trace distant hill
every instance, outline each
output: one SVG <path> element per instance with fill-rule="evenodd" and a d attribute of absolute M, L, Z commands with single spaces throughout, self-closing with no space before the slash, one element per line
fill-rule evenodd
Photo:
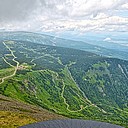
<path fill-rule="evenodd" d="M 114 58 L 108 58 L 97 55 L 93 53 L 87 52 L 79 50 L 72 49 L 33 43 L 25 41 L 5 41 L 0 43 L 0 93 L 3 95 L 14 98 L 18 100 L 44 108 L 48 110 L 67 117 L 72 118 L 104 121 L 105 122 L 110 122 L 116 124 L 121 125 L 126 127 L 128 122 L 128 92 L 127 94 L 128 86 L 128 61 L 118 59 Z"/>
<path fill-rule="evenodd" d="M 114 49 L 115 45 L 111 48 L 113 49 L 109 49 L 105 47 L 101 47 L 97 45 L 91 45 L 93 44 L 86 43 L 86 39 L 85 42 L 79 41 L 70 40 L 59 38 L 52 36 L 36 33 L 28 32 L 24 32 L 20 31 L 18 32 L 0 32 L 0 40 L 8 40 L 25 41 L 29 41 L 34 43 L 50 45 L 54 46 L 58 46 L 62 47 L 71 48 L 87 51 L 95 53 L 99 55 L 106 56 L 112 58 L 116 58 L 128 60 L 128 48 L 121 46 L 124 48 L 122 49 L 121 47 L 117 49 Z M 100 44 L 105 43 L 103 42 L 99 42 Z M 93 43 L 95 44 L 95 42 Z"/>

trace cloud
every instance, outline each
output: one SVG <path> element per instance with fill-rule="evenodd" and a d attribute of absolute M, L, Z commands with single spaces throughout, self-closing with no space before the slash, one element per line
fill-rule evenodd
<path fill-rule="evenodd" d="M 47 31 L 63 31 L 68 30 L 84 32 L 89 31 L 115 31 L 113 30 L 120 31 L 128 31 L 128 27 L 125 26 L 128 26 L 128 20 L 127 18 L 123 18 L 116 16 L 110 16 L 112 17 L 105 16 L 105 17 L 103 16 L 102 18 L 96 19 L 98 18 L 94 19 L 78 20 L 60 20 L 48 21 L 50 22 L 46 21 L 41 27 L 41 29 Z"/>
<path fill-rule="evenodd" d="M 36 4 L 35 0 L 18 0 L 20 1 L 14 0 L 0 0 L 0 21 L 11 21 L 9 20 L 13 21 L 17 20 L 21 21 L 24 20 L 29 17 L 29 15 L 33 12 L 31 11 L 37 7 Z"/>
<path fill-rule="evenodd" d="M 114 12 L 118 10 L 118 12 L 121 11 L 126 10 L 128 6 L 128 0 L 75 0 L 19 0 L 21 1 L 13 0 L 0 0 L 0 29 L 10 30 L 43 31 L 78 31 L 82 32 L 91 31 L 128 31 L 128 17 L 124 17 L 114 13 Z"/>
<path fill-rule="evenodd" d="M 119 44 L 123 46 L 128 46 L 128 44 L 127 40 L 122 40 L 116 39 L 112 39 L 109 37 L 106 38 L 102 40 L 105 41 L 113 43 L 118 44 Z"/>
<path fill-rule="evenodd" d="M 126 9 L 127 11 L 128 7 L 128 2 L 126 3 L 121 6 L 123 8 L 121 9 Z"/>
<path fill-rule="evenodd" d="M 112 38 L 108 37 L 103 40 L 104 41 L 111 41 L 111 39 Z"/>

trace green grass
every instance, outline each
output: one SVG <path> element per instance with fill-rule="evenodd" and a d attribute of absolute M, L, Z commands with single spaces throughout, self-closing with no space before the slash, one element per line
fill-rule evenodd
<path fill-rule="evenodd" d="M 2 111 L 0 111 L 0 121 L 1 119 L 0 123 L 0 127 L 3 128 L 17 128 L 17 127 L 32 123 L 36 122 L 36 120 L 31 117 L 24 114 L 23 114 L 16 112 Z"/>
<path fill-rule="evenodd" d="M 13 74 L 13 73 L 15 69 L 13 68 L 8 68 L 4 69 L 1 69 L 0 72 L 0 80 L 2 78 L 10 75 Z"/>
<path fill-rule="evenodd" d="M 127 86 L 127 81 L 118 67 L 118 63 L 121 63 L 124 70 L 128 68 L 128 63 L 124 61 L 115 59 L 114 60 L 98 56 L 88 53 L 82 51 L 78 51 L 71 49 L 65 49 L 41 45 L 34 44 L 27 42 L 19 42 L 17 43 L 12 43 L 6 44 L 10 46 L 14 52 L 14 53 L 17 58 L 16 60 L 20 63 L 21 68 L 19 68 L 15 76 L 5 80 L 0 86 L 0 90 L 2 94 L 34 105 L 40 106 L 49 110 L 68 117 L 73 118 L 77 118 L 97 120 L 102 121 L 109 122 L 126 126 L 128 114 L 127 113 L 127 99 L 126 94 Z M 7 75 L 12 72 L 12 68 L 6 69 L 0 71 L 2 77 Z M 22 111 L 26 112 L 26 109 L 22 109 Z M 106 113 L 103 111 L 105 109 Z M 84 97 L 83 92 L 85 95 Z"/>

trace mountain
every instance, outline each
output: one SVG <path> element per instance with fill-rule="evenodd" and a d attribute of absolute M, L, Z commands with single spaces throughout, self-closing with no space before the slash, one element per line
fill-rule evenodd
<path fill-rule="evenodd" d="M 49 45 L 62 47 L 71 48 L 87 51 L 98 54 L 98 55 L 107 56 L 107 57 L 123 59 L 128 60 L 128 48 L 123 46 L 119 46 L 117 47 L 115 43 L 109 43 L 109 44 L 104 41 L 95 40 L 95 38 L 89 37 L 92 39 L 88 40 L 87 38 L 88 42 L 88 43 L 80 41 L 69 40 L 65 39 L 59 38 L 56 37 L 43 34 L 28 32 L 24 32 L 20 31 L 22 32 L 0 32 L 0 40 L 14 40 L 19 41 L 17 40 L 24 41 L 28 41 L 39 44 L 44 44 Z M 96 45 L 92 45 L 92 43 L 94 44 Z M 103 46 L 105 47 L 100 47 Z"/>
<path fill-rule="evenodd" d="M 48 110 L 67 117 L 71 118 L 75 118 L 104 121 L 105 122 L 109 122 L 127 127 L 128 121 L 128 61 L 114 58 L 110 58 L 101 56 L 85 51 L 68 48 L 65 48 L 47 45 L 34 43 L 27 41 L 20 41 L 20 38 L 19 41 L 1 41 L 0 44 L 0 93 L 5 96 L 14 98 L 20 101 L 39 106 Z"/>
<path fill-rule="evenodd" d="M 12 128 L 25 125 L 26 124 L 34 123 L 34 122 L 50 120 L 55 119 L 64 119 L 65 117 L 55 114 L 44 109 L 39 107 L 22 102 L 19 101 L 2 95 L 0 95 L 0 117 L 1 121 L 0 126 L 2 128 Z"/>

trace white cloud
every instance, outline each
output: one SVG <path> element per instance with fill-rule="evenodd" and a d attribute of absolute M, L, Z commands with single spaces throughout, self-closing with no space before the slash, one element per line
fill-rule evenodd
<path fill-rule="evenodd" d="M 20 0 L 20 3 L 15 0 L 11 0 L 11 5 L 9 0 L 0 0 L 0 29 L 13 30 L 18 30 L 39 31 L 64 31 L 68 30 L 73 31 L 78 31 L 82 32 L 91 31 L 127 31 L 128 33 L 128 17 L 124 17 L 117 14 L 115 16 L 114 11 L 118 10 L 118 12 L 124 10 L 128 9 L 128 0 L 31 0 L 24 0 Z M 10 11 L 11 9 L 11 13 L 9 13 Z M 17 7 L 22 6 L 19 8 Z M 18 13 L 13 13 L 16 12 Z"/>
<path fill-rule="evenodd" d="M 128 46 L 128 42 L 125 40 L 117 40 L 119 39 L 115 40 L 114 40 L 109 37 L 105 38 L 103 41 L 111 42 L 112 43 L 119 44 L 123 46 Z"/>
<path fill-rule="evenodd" d="M 123 9 L 128 9 L 128 3 L 124 4 L 121 6 Z"/>
<path fill-rule="evenodd" d="M 118 31 L 122 30 L 120 31 L 128 31 L 128 27 L 125 26 L 128 26 L 128 18 L 123 18 L 115 16 L 109 17 L 106 16 L 106 17 L 103 18 L 103 17 L 99 19 L 93 19 L 77 20 L 56 20 L 47 22 L 47 21 L 42 25 L 41 29 L 47 31 L 59 31 L 72 30 L 84 32 L 87 31 L 102 31 L 100 30 L 105 31 L 103 30 L 108 31 L 114 31 L 114 30 Z"/>
<path fill-rule="evenodd" d="M 111 41 L 111 39 L 112 38 L 108 37 L 103 40 L 104 41 Z"/>

